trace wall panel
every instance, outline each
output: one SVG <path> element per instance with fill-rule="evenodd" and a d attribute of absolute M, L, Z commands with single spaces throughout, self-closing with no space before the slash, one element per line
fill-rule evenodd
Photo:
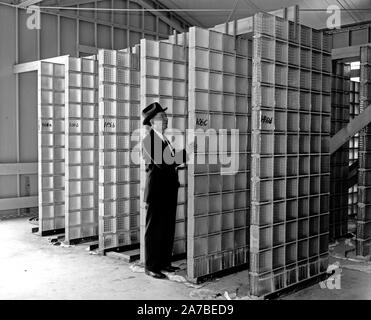
<path fill-rule="evenodd" d="M 42 236 L 48 233 L 60 232 L 64 230 L 65 224 L 65 196 L 64 190 L 65 180 L 64 181 L 65 166 L 64 156 L 65 138 L 65 66 L 63 62 L 59 63 L 43 62 L 39 62 L 38 87 L 38 156 L 39 218 L 39 232 Z"/>
<path fill-rule="evenodd" d="M 1 7 L 0 14 L 0 37 L 5 45 L 2 46 L 0 52 L 0 94 L 1 98 L 0 105 L 0 168 L 3 163 L 13 163 L 18 161 L 17 151 L 18 147 L 17 136 L 17 110 L 16 87 L 17 89 L 16 77 L 12 71 L 12 67 L 16 60 L 16 43 L 17 39 L 11 31 L 16 29 L 15 11 L 8 7 Z M 13 176 L 9 178 L 2 179 L 3 183 L 0 189 L 7 193 L 8 186 L 12 190 L 17 185 L 17 176 Z M 17 210 L 4 211 L 0 209 L 0 217 L 10 214 L 18 214 Z"/>
<path fill-rule="evenodd" d="M 97 61 L 95 56 L 87 58 L 68 58 L 66 76 L 67 80 L 66 93 L 65 128 L 66 137 L 65 142 L 65 237 L 66 242 L 71 243 L 98 238 L 98 112 Z"/>
<path fill-rule="evenodd" d="M 19 130 L 19 143 L 20 153 L 19 151 L 20 162 L 37 162 L 37 86 L 37 71 L 25 73 L 19 75 L 19 121 L 20 125 Z"/>
<path fill-rule="evenodd" d="M 168 25 L 162 21 L 159 21 L 158 29 L 158 33 L 163 34 L 167 34 L 171 33 L 170 29 Z"/>
<path fill-rule="evenodd" d="M 37 196 L 38 194 L 38 178 L 37 174 L 26 174 L 24 175 L 20 175 L 20 195 L 21 197 L 32 196 Z"/>
<path fill-rule="evenodd" d="M 350 36 L 350 45 L 360 45 L 369 42 L 369 31 L 367 28 L 363 28 L 365 29 L 355 30 L 351 31 Z"/>
<path fill-rule="evenodd" d="M 137 142 L 133 139 L 133 135 L 140 126 L 139 91 L 139 48 L 137 47 L 132 50 L 115 51 L 109 50 L 99 50 L 98 58 L 99 66 L 99 248 L 103 251 L 139 244 L 139 150 L 134 148 L 139 140 L 139 132 L 137 132 Z M 133 161 L 136 153 L 136 162 Z"/>
<path fill-rule="evenodd" d="M 128 17 L 128 13 L 123 11 L 115 11 L 113 21 L 124 26 L 127 25 Z M 114 1 L 114 8 L 117 9 L 126 9 L 127 7 L 127 1 L 125 0 L 118 0 Z"/>
<path fill-rule="evenodd" d="M 1 175 L 0 178 L 0 199 L 12 198 L 17 197 L 17 193 L 16 176 L 14 175 Z"/>
<path fill-rule="evenodd" d="M 140 11 L 131 11 L 129 17 L 129 26 L 130 26 L 141 29 L 143 28 L 142 21 L 142 12 Z M 136 3 L 132 2 L 129 2 L 129 9 L 141 9 L 142 7 Z"/>
<path fill-rule="evenodd" d="M 207 139 L 205 143 L 197 137 L 197 146 L 205 146 L 204 150 L 198 148 L 194 158 L 194 164 L 188 165 L 188 193 L 187 266 L 188 276 L 193 282 L 204 276 L 234 267 L 246 265 L 249 259 L 250 190 L 250 113 L 248 101 L 248 40 L 212 31 L 191 27 L 189 34 L 189 129 L 199 130 L 207 135 L 207 130 L 213 130 L 217 140 Z M 227 166 L 225 162 L 227 155 L 232 156 Z M 232 130 L 237 130 L 237 134 L 233 136 Z"/>
<path fill-rule="evenodd" d="M 47 32 L 40 32 L 40 59 L 44 59 L 53 57 L 58 56 L 58 18 L 54 15 L 45 14 L 41 16 L 41 28 L 47 30 Z"/>
<path fill-rule="evenodd" d="M 80 21 L 79 24 L 79 44 L 96 47 L 95 46 L 95 28 L 94 23 L 87 22 L 83 21 Z"/>
<path fill-rule="evenodd" d="M 156 16 L 152 15 L 154 14 L 148 13 L 146 12 L 144 16 L 144 28 L 145 30 L 154 31 L 156 30 Z"/>
<path fill-rule="evenodd" d="M 119 29 L 115 28 L 114 31 L 114 48 L 112 49 L 119 50 L 120 50 L 127 47 L 128 46 L 127 39 L 127 31 L 122 29 Z"/>
<path fill-rule="evenodd" d="M 91 3 L 83 4 L 78 7 L 82 9 L 82 10 L 79 11 L 80 16 L 89 18 L 94 19 L 95 17 L 95 11 L 85 10 L 84 9 L 93 8 L 95 7 L 93 2 Z"/>
<path fill-rule="evenodd" d="M 19 10 L 18 38 L 19 54 L 19 62 L 27 62 L 34 61 L 39 59 L 39 54 L 38 39 L 37 35 L 38 31 L 34 29 L 30 30 L 27 26 L 27 22 L 28 16 L 24 10 Z M 6 30 L 11 30 L 7 26 Z M 5 22 L 8 19 L 4 19 Z M 11 29 L 12 31 L 16 29 Z M 11 32 L 8 34 L 11 35 Z"/>
<path fill-rule="evenodd" d="M 345 32 L 343 33 L 337 33 L 332 36 L 333 49 L 334 48 L 340 48 L 346 46 L 348 46 L 343 44 L 347 44 L 349 41 L 349 34 Z"/>
<path fill-rule="evenodd" d="M 68 54 L 72 56 L 76 56 L 77 54 L 77 24 L 76 20 L 67 18 L 61 17 L 60 27 L 61 31 L 60 36 L 60 47 L 61 51 L 60 54 L 62 55 L 66 55 Z"/>
<path fill-rule="evenodd" d="M 112 45 L 111 44 L 111 27 L 100 25 L 98 23 L 97 28 L 98 37 L 97 40 L 97 46 L 100 48 L 111 49 Z"/>
<path fill-rule="evenodd" d="M 250 245 L 250 293 L 257 296 L 267 295 L 325 273 L 328 263 L 330 167 L 329 140 L 330 136 L 331 98 L 331 58 L 328 38 L 319 31 L 263 13 L 254 15 L 254 49 L 253 72 L 252 120 L 251 230 Z"/>
<path fill-rule="evenodd" d="M 111 21 L 111 17 L 113 13 L 112 13 L 108 10 L 106 11 L 98 11 L 97 16 L 98 19 L 106 21 Z M 100 8 L 107 9 L 111 8 L 112 1 L 110 0 L 104 0 L 106 1 L 101 1 L 97 2 L 97 7 Z M 90 6 L 92 5 L 91 3 Z"/>

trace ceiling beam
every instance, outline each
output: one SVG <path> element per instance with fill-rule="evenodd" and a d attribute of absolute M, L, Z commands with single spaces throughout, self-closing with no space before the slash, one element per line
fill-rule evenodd
<path fill-rule="evenodd" d="M 330 153 L 332 154 L 353 137 L 356 133 L 360 131 L 371 122 L 371 105 L 364 109 L 364 111 L 354 118 L 348 123 L 346 127 L 337 132 L 330 140 Z"/>
<path fill-rule="evenodd" d="M 8 198 L 0 199 L 0 210 L 9 210 L 27 208 L 37 207 L 38 205 L 38 196 L 28 196 L 24 197 Z"/>
<path fill-rule="evenodd" d="M 208 30 L 212 30 L 223 33 L 227 33 L 231 35 L 240 35 L 249 33 L 253 32 L 253 17 L 249 17 L 245 18 L 230 22 L 217 25 Z"/>
<path fill-rule="evenodd" d="M 34 163 L 4 163 L 0 164 L 0 175 L 8 175 L 27 174 L 37 174 L 38 167 L 38 163 L 36 162 Z"/>
<path fill-rule="evenodd" d="M 217 32 L 227 33 L 231 35 L 240 35 L 249 33 L 253 32 L 254 16 L 248 17 L 225 23 L 219 24 L 209 29 L 210 30 L 219 31 Z M 292 15 L 288 15 L 289 20 L 293 20 L 296 21 L 298 16 L 296 12 L 298 6 L 293 6 L 286 8 L 289 12 L 293 12 Z M 285 15 L 285 8 L 281 9 L 269 12 L 271 14 L 281 16 Z"/>
<path fill-rule="evenodd" d="M 153 14 L 153 15 L 157 16 L 164 22 L 179 32 L 185 32 L 186 30 L 182 27 L 180 23 L 178 23 L 175 21 L 170 19 L 162 12 L 154 11 L 150 11 L 152 10 L 150 9 L 155 10 L 153 6 L 148 3 L 147 1 L 143 0 L 136 0 L 132 2 L 134 2 L 138 4 L 144 8 L 145 9 L 149 9 L 147 10 Z"/>
<path fill-rule="evenodd" d="M 145 9 L 146 9 L 154 15 L 157 16 L 164 22 L 179 32 L 184 32 L 186 31 L 179 22 L 169 19 L 166 15 L 166 13 L 154 11 L 156 10 L 152 4 L 151 5 L 152 1 L 138 0 L 130 0 L 134 3 L 136 3 Z M 78 5 L 87 4 L 92 3 L 93 5 L 95 1 L 89 0 L 65 0 L 64 2 L 57 6 L 66 7 Z M 96 0 L 96 2 L 100 2 L 104 0 Z M 34 0 L 25 0 L 28 1 L 36 1 Z"/>
<path fill-rule="evenodd" d="M 31 61 L 33 62 L 28 62 L 14 65 L 13 68 L 13 73 L 15 74 L 29 72 L 33 71 L 37 71 L 39 68 L 39 62 L 37 61 Z"/>
<path fill-rule="evenodd" d="M 43 0 L 26 0 L 22 2 L 17 5 L 21 8 L 26 8 L 30 6 L 34 5 L 42 1 Z"/>
<path fill-rule="evenodd" d="M 177 15 L 181 17 L 185 22 L 191 26 L 198 26 L 202 28 L 207 28 L 203 23 L 185 11 L 183 12 L 181 12 L 181 14 L 177 12 Z M 168 0 L 169 3 L 171 3 L 172 8 L 177 9 L 182 9 L 172 0 Z M 151 0 L 156 2 L 162 6 L 167 7 L 160 1 L 162 0 Z"/>
<path fill-rule="evenodd" d="M 95 0 L 63 0 L 63 2 L 58 3 L 60 4 L 55 4 L 55 1 L 44 1 L 43 4 L 45 6 L 50 6 L 67 7 L 79 5 L 89 4 L 90 3 L 94 4 Z M 104 1 L 102 0 L 97 0 L 97 2 Z"/>

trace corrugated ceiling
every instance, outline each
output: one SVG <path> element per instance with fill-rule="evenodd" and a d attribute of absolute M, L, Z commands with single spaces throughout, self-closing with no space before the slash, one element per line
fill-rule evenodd
<path fill-rule="evenodd" d="M 325 11 L 329 5 L 336 5 L 343 9 L 341 12 L 341 24 L 344 25 L 367 21 L 371 21 L 371 0 L 238 0 L 236 10 L 231 19 L 236 19 L 250 16 L 259 11 L 271 11 L 295 5 L 299 5 L 300 10 L 300 21 L 304 24 L 319 29 L 326 28 L 326 22 L 330 14 Z M 226 22 L 235 4 L 235 0 L 159 0 L 159 2 L 170 8 L 175 9 L 229 9 L 229 11 L 219 12 L 206 11 L 194 12 L 180 12 L 178 13 L 186 19 L 192 24 L 196 24 L 203 27 L 211 27 L 217 24 Z M 309 9 L 321 9 L 324 11 L 304 11 Z"/>
<path fill-rule="evenodd" d="M 341 25 L 353 24 L 366 21 L 371 21 L 371 0 L 145 0 L 148 2 L 158 2 L 170 9 L 193 9 L 197 11 L 181 12 L 176 13 L 183 17 L 189 24 L 207 28 L 226 22 L 231 14 L 236 5 L 236 9 L 230 19 L 237 19 L 251 16 L 257 12 L 262 11 L 272 11 L 295 5 L 299 5 L 300 10 L 300 22 L 306 25 L 319 29 L 326 28 L 326 22 L 330 14 L 325 11 L 329 5 L 336 5 L 342 9 L 341 14 Z M 38 5 L 72 5 L 77 3 L 84 4 L 94 1 L 84 0 L 66 0 L 62 1 L 54 0 L 39 1 Z M 211 10 L 227 9 L 220 11 L 213 11 Z M 321 9 L 322 11 L 312 10 L 314 9 Z M 12 2 L 8 0 L 4 2 Z"/>

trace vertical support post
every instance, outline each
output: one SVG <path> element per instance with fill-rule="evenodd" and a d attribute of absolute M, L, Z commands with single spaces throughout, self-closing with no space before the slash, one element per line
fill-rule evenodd
<path fill-rule="evenodd" d="M 41 58 L 41 30 L 39 29 L 36 30 L 37 36 L 37 59 L 40 60 Z M 42 15 L 40 11 L 40 16 L 41 22 L 39 23 L 42 23 Z"/>
<path fill-rule="evenodd" d="M 286 6 L 283 10 L 283 18 L 286 20 L 288 20 L 288 9 Z"/>
<path fill-rule="evenodd" d="M 57 53 L 59 57 L 61 54 L 61 19 L 60 15 L 57 15 Z"/>
<path fill-rule="evenodd" d="M 80 21 L 79 17 L 80 13 L 78 9 L 77 11 L 76 24 L 76 55 L 74 56 L 79 57 L 80 52 L 79 51 L 79 45 L 80 39 L 79 41 L 80 35 L 79 37 L 80 31 Z M 77 5 L 77 10 L 79 7 L 79 5 Z"/>
<path fill-rule="evenodd" d="M 112 50 L 116 49 L 115 45 L 114 34 L 114 16 L 115 12 L 113 8 L 114 8 L 114 0 L 111 0 L 111 30 L 110 28 L 111 32 L 111 48 Z"/>
<path fill-rule="evenodd" d="M 98 46 L 98 35 L 97 28 L 98 30 L 97 21 L 96 23 L 98 15 L 97 10 L 95 10 L 94 13 L 94 21 L 95 19 L 94 26 L 94 45 L 96 49 Z M 97 9 L 98 8 L 97 1 L 95 0 L 94 3 L 94 8 Z"/>
<path fill-rule="evenodd" d="M 300 25 L 299 27 L 300 15 L 299 7 L 300 6 L 296 5 L 294 7 L 294 14 L 295 30 L 295 39 L 297 39 L 298 41 L 299 35 L 299 29 Z"/>
<path fill-rule="evenodd" d="M 142 24 L 141 22 L 142 28 L 142 38 L 145 38 L 145 34 L 144 30 L 145 26 L 145 12 L 146 11 L 142 10 L 142 16 L 141 14 Z M 144 10 L 144 7 L 143 8 Z"/>
<path fill-rule="evenodd" d="M 157 15 L 155 15 L 156 23 L 156 41 L 160 40 L 159 39 L 159 16 Z M 159 7 L 158 3 L 156 3 L 155 6 L 156 9 L 160 8 Z"/>
<path fill-rule="evenodd" d="M 19 75 L 17 72 L 15 75 L 15 99 L 16 106 L 15 110 L 16 116 L 16 158 L 18 164 L 20 161 L 20 145 L 19 122 Z M 18 7 L 16 8 L 15 9 L 15 21 L 16 27 L 15 34 L 16 32 L 15 47 L 16 45 L 15 52 L 16 54 L 15 59 L 15 63 L 18 64 L 19 62 L 19 11 Z M 20 197 L 20 175 L 16 173 L 16 179 L 17 197 Z M 18 207 L 17 212 L 19 216 L 20 214 L 20 210 Z"/>
<path fill-rule="evenodd" d="M 126 12 L 126 21 L 127 25 L 126 26 L 127 38 L 127 42 L 126 47 L 129 48 L 130 46 L 130 32 L 129 27 L 130 23 L 129 19 L 130 21 L 130 15 L 128 10 Z M 128 9 L 130 8 L 130 0 L 127 0 L 126 3 L 126 9 Z"/>

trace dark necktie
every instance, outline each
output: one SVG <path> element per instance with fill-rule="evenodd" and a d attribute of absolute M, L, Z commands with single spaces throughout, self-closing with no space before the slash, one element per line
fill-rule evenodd
<path fill-rule="evenodd" d="M 167 138 L 163 135 L 163 137 L 165 141 L 169 147 L 171 152 L 171 154 L 174 158 L 175 154 L 174 150 L 171 144 Z"/>

